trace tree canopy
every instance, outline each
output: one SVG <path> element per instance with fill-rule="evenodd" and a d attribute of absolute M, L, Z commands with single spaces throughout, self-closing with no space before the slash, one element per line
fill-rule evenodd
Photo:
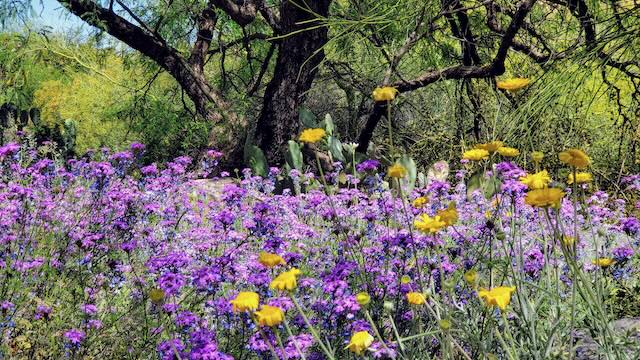
<path fill-rule="evenodd" d="M 327 0 L 319 1 L 214 0 L 192 1 L 59 0 L 60 4 L 95 30 L 95 35 L 110 34 L 115 40 L 102 41 L 94 50 L 104 53 L 108 47 L 114 57 L 84 71 L 105 83 L 116 78 L 130 83 L 132 76 L 139 85 L 119 89 L 134 94 L 134 104 L 154 102 L 148 91 L 157 81 L 166 83 L 159 88 L 175 88 L 174 119 L 158 120 L 155 124 L 182 121 L 203 124 L 194 127 L 206 133 L 208 143 L 226 152 L 230 164 L 240 163 L 245 146 L 254 144 L 262 149 L 271 163 L 282 163 L 287 140 L 296 136 L 304 126 L 299 119 L 301 109 L 308 108 L 318 115 L 333 113 L 343 138 L 358 143 L 360 153 L 388 146 L 389 123 L 399 146 L 418 152 L 429 161 L 444 157 L 443 152 L 457 153 L 467 140 L 489 140 L 500 137 L 531 149 L 542 147 L 553 149 L 575 142 L 606 143 L 597 149 L 618 169 L 635 164 L 640 70 L 637 54 L 640 6 L 634 0 L 582 0 L 462 1 L 458 0 L 396 1 Z M 370 98 L 373 88 L 392 85 L 401 94 L 392 111 Z M 532 82 L 525 92 L 511 93 L 496 88 L 496 81 L 516 77 L 529 78 Z M 77 56 L 78 50 L 59 55 L 47 44 L 47 55 L 82 68 L 84 60 Z M 17 17 L 24 2 L 14 1 L 3 8 L 4 13 Z M 56 84 L 48 82 L 33 94 L 43 95 Z M 82 96 L 102 103 L 109 102 L 86 92 Z M 117 97 L 117 93 L 100 92 L 100 96 Z M 63 97 L 64 91 L 55 91 L 57 99 Z M 567 135 L 561 138 L 552 135 L 559 132 Z M 380 121 L 391 113 L 391 121 Z M 136 71 L 125 63 L 135 63 Z"/>

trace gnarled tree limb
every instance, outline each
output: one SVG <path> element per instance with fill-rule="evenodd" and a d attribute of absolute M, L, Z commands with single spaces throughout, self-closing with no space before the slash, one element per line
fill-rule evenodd
<path fill-rule="evenodd" d="M 524 0 L 519 3 L 510 23 L 504 32 L 497 52 L 491 63 L 480 66 L 475 66 L 459 65 L 437 70 L 431 70 L 424 73 L 411 80 L 406 81 L 402 80 L 391 85 L 401 93 L 416 90 L 438 81 L 452 79 L 484 78 L 500 75 L 505 71 L 505 62 L 508 51 L 512 46 L 516 35 L 522 26 L 526 17 L 537 0 Z M 380 120 L 386 113 L 386 103 L 376 103 L 368 118 L 364 128 L 361 132 L 358 141 L 358 146 L 356 150 L 361 153 L 365 153 L 367 149 L 375 128 Z"/>

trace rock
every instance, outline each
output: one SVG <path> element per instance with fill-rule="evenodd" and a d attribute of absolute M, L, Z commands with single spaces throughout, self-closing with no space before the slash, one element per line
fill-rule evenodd
<path fill-rule="evenodd" d="M 216 199 L 219 200 L 222 193 L 225 185 L 236 183 L 236 179 L 227 177 L 228 178 L 214 179 L 199 179 L 191 181 L 190 184 L 192 186 L 196 189 L 202 190 Z"/>
<path fill-rule="evenodd" d="M 640 317 L 624 318 L 616 320 L 610 323 L 610 326 L 616 339 L 615 339 L 622 354 L 634 359 L 640 357 Z M 592 338 L 586 330 L 577 330 L 575 333 L 576 345 L 575 349 L 576 353 L 576 360 L 597 360 L 605 358 L 601 351 L 600 347 L 596 341 Z"/>

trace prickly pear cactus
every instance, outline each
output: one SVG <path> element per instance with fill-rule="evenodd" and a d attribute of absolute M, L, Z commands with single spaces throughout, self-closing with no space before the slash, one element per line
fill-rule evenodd
<path fill-rule="evenodd" d="M 15 141 L 16 140 L 17 124 L 19 121 L 19 110 L 15 104 L 9 103 L 5 103 L 0 106 L 0 143 L 3 144 Z"/>
<path fill-rule="evenodd" d="M 31 121 L 34 126 L 38 126 L 40 123 L 40 119 L 41 113 L 39 109 L 37 108 L 31 108 L 29 111 L 29 117 Z"/>

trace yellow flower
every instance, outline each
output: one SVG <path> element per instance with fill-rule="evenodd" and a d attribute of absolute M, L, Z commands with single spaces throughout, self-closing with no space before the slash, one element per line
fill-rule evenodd
<path fill-rule="evenodd" d="M 239 292 L 235 299 L 231 300 L 232 308 L 234 313 L 254 310 L 258 308 L 259 302 L 259 295 L 254 292 Z"/>
<path fill-rule="evenodd" d="M 476 270 L 472 269 L 471 269 L 466 272 L 465 272 L 463 276 L 468 285 L 472 286 L 476 284 L 478 280 L 478 274 Z"/>
<path fill-rule="evenodd" d="M 299 138 L 299 141 L 306 143 L 315 143 L 323 139 L 326 134 L 325 130 L 321 128 L 314 128 L 312 129 L 305 129 L 301 134 Z"/>
<path fill-rule="evenodd" d="M 561 200 L 565 194 L 561 189 L 555 188 L 546 188 L 542 189 L 538 189 L 532 190 L 527 193 L 525 197 L 525 203 L 532 206 L 537 207 L 546 207 L 550 206 L 555 207 L 559 207 Z"/>
<path fill-rule="evenodd" d="M 293 268 L 290 270 L 282 273 L 275 278 L 270 284 L 270 289 L 287 290 L 292 290 L 297 287 L 297 276 L 302 272 L 296 268 Z"/>
<path fill-rule="evenodd" d="M 276 254 L 268 253 L 263 251 L 259 255 L 259 262 L 263 265 L 268 268 L 272 268 L 278 265 L 285 265 L 286 263 L 284 259 L 280 256 Z"/>
<path fill-rule="evenodd" d="M 414 305 L 422 305 L 426 303 L 426 299 L 424 295 L 424 294 L 417 292 L 410 292 L 406 294 L 407 301 L 411 304 Z"/>
<path fill-rule="evenodd" d="M 518 149 L 510 147 L 500 147 L 497 151 L 499 154 L 505 157 L 515 157 L 519 155 L 520 153 Z"/>
<path fill-rule="evenodd" d="M 408 284 L 412 281 L 411 277 L 407 275 L 403 275 L 400 280 L 402 284 Z"/>
<path fill-rule="evenodd" d="M 370 303 L 371 299 L 369 294 L 365 292 L 361 292 L 357 294 L 356 295 L 356 301 L 359 305 L 364 306 Z"/>
<path fill-rule="evenodd" d="M 450 226 L 454 224 L 458 221 L 458 215 L 455 203 L 451 202 L 448 207 L 447 209 L 438 211 L 437 214 L 440 218 L 445 224 L 446 226 Z"/>
<path fill-rule="evenodd" d="M 394 99 L 399 92 L 396 88 L 386 86 L 388 87 L 377 87 L 373 92 L 373 97 L 376 102 L 385 101 L 390 101 Z"/>
<path fill-rule="evenodd" d="M 503 312 L 510 303 L 511 295 L 516 290 L 516 286 L 509 287 L 505 286 L 501 286 L 489 290 L 481 289 L 478 293 L 479 297 L 482 298 L 487 306 L 498 306 Z"/>
<path fill-rule="evenodd" d="M 488 151 L 490 153 L 496 152 L 498 149 L 504 146 L 504 143 L 501 141 L 490 141 L 492 142 L 478 144 L 474 147 L 477 149 L 480 149 Z"/>
<path fill-rule="evenodd" d="M 284 314 L 283 310 L 276 306 L 262 305 L 260 310 L 255 312 L 256 320 L 260 326 L 276 326 L 283 322 L 284 318 Z"/>
<path fill-rule="evenodd" d="M 420 231 L 424 233 L 435 233 L 446 226 L 446 222 L 441 219 L 439 215 L 432 218 L 426 214 L 420 214 L 414 221 L 414 226 Z"/>
<path fill-rule="evenodd" d="M 606 268 L 614 264 L 616 262 L 611 258 L 599 258 L 595 260 L 593 260 L 593 264 L 602 268 Z"/>
<path fill-rule="evenodd" d="M 543 170 L 534 174 L 529 174 L 519 179 L 521 183 L 526 185 L 530 190 L 541 189 L 546 188 L 551 181 L 551 179 L 547 171 Z"/>
<path fill-rule="evenodd" d="M 539 151 L 533 151 L 531 154 L 531 158 L 534 163 L 539 163 L 543 160 L 544 156 L 544 153 Z"/>
<path fill-rule="evenodd" d="M 576 180 L 575 182 L 578 184 L 582 184 L 589 183 L 593 181 L 593 178 L 591 174 L 586 172 L 579 172 L 577 173 L 576 174 Z M 574 175 L 575 174 L 571 173 L 568 175 L 567 182 L 568 184 L 572 184 L 574 183 Z"/>
<path fill-rule="evenodd" d="M 163 290 L 161 289 L 155 288 L 150 290 L 149 295 L 150 300 L 154 303 L 158 303 L 162 302 L 165 296 L 165 294 Z"/>
<path fill-rule="evenodd" d="M 482 149 L 474 149 L 466 151 L 463 154 L 463 159 L 475 161 L 479 161 L 488 159 L 489 155 L 489 151 Z"/>
<path fill-rule="evenodd" d="M 353 334 L 348 345 L 345 348 L 358 355 L 360 355 L 372 344 L 374 339 L 372 335 L 371 335 L 366 331 L 360 331 Z"/>
<path fill-rule="evenodd" d="M 402 178 L 406 176 L 407 175 L 407 171 L 401 164 L 397 163 L 394 164 L 388 168 L 388 176 L 394 178 Z"/>
<path fill-rule="evenodd" d="M 512 92 L 516 92 L 526 87 L 530 82 L 530 80 L 526 78 L 511 78 L 506 80 L 500 81 L 497 82 L 497 86 L 499 89 L 506 90 Z"/>
<path fill-rule="evenodd" d="M 559 160 L 564 163 L 571 166 L 581 169 L 588 167 L 591 163 L 591 159 L 580 149 L 569 149 L 565 151 L 560 153 L 559 154 Z"/>
<path fill-rule="evenodd" d="M 419 197 L 415 199 L 412 204 L 414 208 L 420 208 L 422 207 L 429 201 L 427 197 Z"/>

